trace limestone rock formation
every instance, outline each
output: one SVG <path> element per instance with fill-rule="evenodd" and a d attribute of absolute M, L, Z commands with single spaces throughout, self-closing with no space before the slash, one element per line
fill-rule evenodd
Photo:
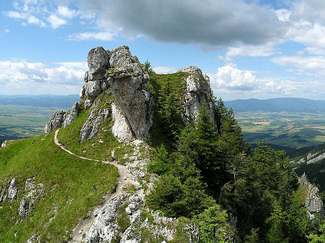
<path fill-rule="evenodd" d="M 86 236 L 85 243 L 98 242 L 132 242 L 136 243 L 141 242 L 150 242 L 154 238 L 146 239 L 147 236 L 142 232 L 146 231 L 151 233 L 153 237 L 157 237 L 156 239 L 162 238 L 168 241 L 173 241 L 176 231 L 177 225 L 180 224 L 177 219 L 163 217 L 158 213 L 154 213 L 148 210 L 145 206 L 145 204 L 141 196 L 137 194 L 131 194 L 123 193 L 110 201 L 103 206 L 98 213 L 96 218 Z M 183 232 L 188 233 L 188 240 L 185 242 L 198 242 L 198 229 L 192 224 L 187 223 L 181 226 Z"/>
<path fill-rule="evenodd" d="M 89 70 L 85 74 L 85 83 L 82 88 L 80 95 L 81 98 L 86 98 L 85 104 L 85 108 L 88 109 L 90 108 L 94 100 L 102 91 L 107 89 L 108 87 L 107 81 L 105 77 L 105 73 L 110 66 L 109 63 L 109 58 L 110 52 L 105 50 L 103 47 L 97 47 L 90 50 L 88 54 L 88 66 Z"/>
<path fill-rule="evenodd" d="M 71 109 L 66 113 L 64 118 L 63 125 L 64 128 L 71 124 L 78 116 L 80 111 L 80 107 L 79 103 L 75 102 Z"/>
<path fill-rule="evenodd" d="M 208 76 L 201 71 L 198 67 L 193 66 L 189 66 L 189 67 L 177 70 L 179 72 L 183 72 L 188 74 L 186 81 L 186 91 L 184 95 L 183 104 L 183 109 L 182 117 L 184 122 L 193 121 L 197 121 L 199 115 L 199 111 L 202 105 L 206 106 L 208 114 L 211 116 L 214 123 L 214 102 L 212 98 L 213 97 L 210 85 L 210 81 Z"/>
<path fill-rule="evenodd" d="M 44 129 L 44 132 L 47 134 L 54 130 L 58 128 L 61 128 L 64 121 L 64 116 L 67 113 L 61 110 L 56 112 L 51 116 L 51 117 L 50 121 L 47 123 Z"/>
<path fill-rule="evenodd" d="M 87 120 L 83 126 L 80 131 L 80 141 L 83 142 L 87 140 L 92 139 L 98 132 L 98 131 L 100 128 L 104 123 L 105 119 L 109 117 L 110 111 L 107 109 L 106 109 L 97 108 L 93 109 L 90 115 Z"/>
<path fill-rule="evenodd" d="M 112 132 L 115 138 L 120 142 L 124 142 L 131 141 L 133 138 L 134 137 L 130 128 L 130 126 L 124 115 L 121 112 L 119 108 L 114 101 L 112 104 L 112 120 L 114 121 L 114 125 L 112 127 Z"/>
<path fill-rule="evenodd" d="M 18 191 L 18 190 L 15 183 L 15 178 L 13 178 L 10 183 L 10 185 L 8 189 L 8 198 L 10 203 L 17 197 Z"/>
<path fill-rule="evenodd" d="M 124 52 L 120 48 L 115 56 L 122 56 L 122 60 L 118 62 L 113 59 L 113 63 L 122 64 L 121 66 L 117 66 L 114 70 L 109 71 L 106 76 L 111 88 L 111 90 L 116 100 L 121 112 L 125 117 L 130 128 L 136 139 L 145 140 L 149 139 L 149 131 L 153 122 L 153 113 L 152 109 L 153 105 L 153 100 L 148 84 L 149 76 L 143 71 L 141 66 L 137 59 L 128 55 L 128 48 L 124 48 Z M 113 49 L 111 60 L 114 56 L 114 51 Z"/>
<path fill-rule="evenodd" d="M 304 173 L 299 179 L 300 184 L 308 189 L 307 194 L 305 201 L 305 205 L 306 205 L 310 220 L 314 220 L 316 216 L 320 218 L 321 220 L 324 216 L 324 205 L 320 197 L 318 188 L 313 186 L 308 180 L 306 174 Z"/>
<path fill-rule="evenodd" d="M 85 83 L 81 91 L 81 98 L 85 99 L 84 104 L 85 109 L 96 108 L 94 101 L 102 92 L 110 88 L 116 102 L 111 104 L 112 113 L 114 124 L 112 128 L 113 135 L 121 142 L 126 142 L 135 139 L 147 140 L 149 137 L 149 131 L 151 127 L 153 119 L 152 109 L 153 101 L 148 85 L 149 76 L 142 68 L 136 56 L 132 56 L 128 46 L 122 46 L 106 52 L 102 47 L 98 47 L 91 50 L 88 55 L 88 65 L 89 69 L 85 75 Z M 88 120 L 80 133 L 82 142 L 93 137 L 86 134 L 96 134 L 97 129 L 91 131 L 92 127 L 98 127 L 98 126 L 90 125 Z M 103 123 L 101 117 L 98 121 L 99 126 Z M 94 119 L 93 112 L 90 119 Z"/>
<path fill-rule="evenodd" d="M 24 189 L 18 190 L 16 183 L 16 178 L 9 178 L 4 180 L 0 186 L 0 204 L 7 203 L 12 204 L 16 200 L 20 201 L 17 213 L 23 221 L 30 212 L 37 201 L 42 199 L 42 197 L 45 193 L 44 186 L 42 183 L 36 184 L 35 185 L 34 178 L 29 178 L 25 181 L 25 185 Z"/>
<path fill-rule="evenodd" d="M 22 220 L 26 218 L 26 217 L 30 212 L 35 204 L 43 195 L 45 193 L 44 186 L 42 183 L 40 183 L 36 185 L 32 178 L 28 178 L 25 183 L 25 194 L 23 198 L 21 199 L 20 204 L 18 209 L 18 213 Z"/>

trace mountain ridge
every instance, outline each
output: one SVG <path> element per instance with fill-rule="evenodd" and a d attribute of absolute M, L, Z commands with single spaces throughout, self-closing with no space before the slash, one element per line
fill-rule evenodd
<path fill-rule="evenodd" d="M 253 99 L 241 99 L 230 101 L 224 101 L 227 107 L 232 108 L 235 113 L 242 112 L 256 111 L 277 112 L 285 111 L 294 112 L 300 112 L 321 113 L 325 113 L 325 100 L 314 100 L 303 98 L 279 98 L 261 99 L 257 99 L 251 98 Z"/>

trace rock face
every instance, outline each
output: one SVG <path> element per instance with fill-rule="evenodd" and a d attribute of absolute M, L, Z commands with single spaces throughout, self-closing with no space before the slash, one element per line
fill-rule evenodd
<path fill-rule="evenodd" d="M 93 109 L 85 124 L 83 126 L 80 131 L 80 141 L 83 142 L 87 140 L 92 139 L 98 132 L 100 128 L 104 123 L 105 119 L 109 117 L 110 112 L 108 109 L 104 109 L 96 108 L 94 109 Z"/>
<path fill-rule="evenodd" d="M 135 139 L 147 140 L 149 137 L 149 131 L 152 125 L 153 117 L 152 111 L 153 101 L 148 85 L 149 75 L 143 71 L 137 57 L 131 55 L 129 48 L 126 46 L 122 46 L 106 52 L 102 47 L 98 47 L 91 50 L 88 55 L 88 65 L 89 69 L 85 75 L 85 83 L 81 90 L 80 97 L 84 99 L 84 107 L 88 109 L 95 106 L 94 101 L 102 92 L 110 88 L 115 98 L 116 102 L 111 105 L 114 124 L 112 128 L 113 135 L 121 142 L 126 142 Z M 87 122 L 81 132 L 81 141 L 93 138 L 86 133 L 95 135 L 97 130 L 91 130 L 90 127 L 95 127 Z M 100 117 L 98 125 L 102 125 Z"/>
<path fill-rule="evenodd" d="M 56 112 L 51 116 L 51 117 L 50 121 L 47 123 L 44 129 L 44 132 L 47 134 L 54 130 L 58 128 L 61 128 L 64 121 L 64 116 L 67 113 L 61 110 Z"/>
<path fill-rule="evenodd" d="M 75 102 L 71 109 L 66 113 L 64 117 L 63 126 L 64 128 L 71 124 L 78 116 L 80 111 L 80 107 L 79 103 Z"/>
<path fill-rule="evenodd" d="M 121 243 L 132 242 L 136 243 L 145 242 L 151 242 L 154 238 L 158 242 L 174 241 L 177 225 L 188 235 L 186 242 L 198 242 L 198 229 L 192 224 L 187 223 L 183 225 L 176 219 L 159 216 L 159 213 L 150 212 L 146 207 L 142 197 L 136 194 L 131 194 L 123 193 L 105 204 L 98 213 L 96 218 L 86 236 L 85 243 L 102 242 L 123 242 Z M 147 237 L 148 232 L 150 232 L 151 236 Z M 159 241 L 157 239 L 165 239 Z"/>
<path fill-rule="evenodd" d="M 18 191 L 15 178 L 11 179 L 7 179 L 3 181 L 0 187 L 1 194 L 0 195 L 0 204 L 7 203 L 12 204 L 16 200 L 20 201 L 19 206 L 17 210 L 18 214 L 23 221 L 31 211 L 36 202 L 42 199 L 45 192 L 43 183 L 35 184 L 34 178 L 28 178 L 25 182 L 25 188 Z"/>
<path fill-rule="evenodd" d="M 125 142 L 130 141 L 133 139 L 134 135 L 133 135 L 129 125 L 128 122 L 125 117 L 121 112 L 119 108 L 115 102 L 113 102 L 112 105 L 112 120 L 114 121 L 114 125 L 112 127 L 112 132 L 115 138 L 120 142 Z"/>
<path fill-rule="evenodd" d="M 315 187 L 310 183 L 309 182 L 305 173 L 304 173 L 299 180 L 300 184 L 308 189 L 307 195 L 305 201 L 305 205 L 306 205 L 310 220 L 314 220 L 316 216 L 320 218 L 321 220 L 324 216 L 324 206 L 319 194 L 319 188 Z"/>
<path fill-rule="evenodd" d="M 205 105 L 208 113 L 211 117 L 214 123 L 214 103 L 212 97 L 213 97 L 210 85 L 210 81 L 208 76 L 201 71 L 198 67 L 191 66 L 186 68 L 184 68 L 177 71 L 180 72 L 188 73 L 188 77 L 186 79 L 186 93 L 184 94 L 183 105 L 183 109 L 182 117 L 184 122 L 194 121 L 196 122 L 198 118 L 200 109 L 201 106 Z"/>
<path fill-rule="evenodd" d="M 40 183 L 36 186 L 32 178 L 28 178 L 25 183 L 25 189 L 24 187 L 25 192 L 25 196 L 21 199 L 20 204 L 18 209 L 18 213 L 22 220 L 26 218 L 26 217 L 30 212 L 35 203 L 42 197 L 45 192 L 43 183 Z"/>
<path fill-rule="evenodd" d="M 85 78 L 84 76 L 85 83 L 82 88 L 80 95 L 81 98 L 86 98 L 84 105 L 86 109 L 89 109 L 95 99 L 100 93 L 108 88 L 108 84 L 105 75 L 106 72 L 110 66 L 109 63 L 110 52 L 105 50 L 103 47 L 97 47 L 90 50 L 88 54 L 88 66 L 89 70 L 85 74 Z"/>
<path fill-rule="evenodd" d="M 153 99 L 148 85 L 149 75 L 143 71 L 141 66 L 136 57 L 132 57 L 129 51 L 128 47 L 121 47 L 113 50 L 112 49 L 110 62 L 114 69 L 108 72 L 106 76 L 111 88 L 111 90 L 116 100 L 121 112 L 125 117 L 132 133 L 136 139 L 145 140 L 149 139 L 149 131 L 153 122 L 153 113 L 152 109 L 153 105 Z"/>

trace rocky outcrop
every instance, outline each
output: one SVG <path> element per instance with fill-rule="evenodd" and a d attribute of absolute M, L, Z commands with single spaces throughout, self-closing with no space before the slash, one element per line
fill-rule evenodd
<path fill-rule="evenodd" d="M 121 142 L 131 141 L 135 139 L 147 140 L 149 137 L 149 131 L 152 125 L 153 119 L 152 109 L 153 101 L 148 85 L 149 75 L 144 71 L 136 56 L 132 56 L 128 46 L 122 46 L 106 52 L 102 47 L 98 47 L 91 50 L 88 55 L 88 65 L 89 69 L 85 75 L 85 83 L 81 91 L 80 96 L 84 101 L 84 105 L 85 109 L 96 108 L 95 99 L 104 91 L 110 88 L 116 102 L 111 104 L 112 113 L 114 124 L 112 128 L 113 135 Z M 81 142 L 91 138 L 92 136 L 88 137 L 87 133 L 95 134 L 97 129 L 90 132 L 92 125 L 90 125 L 88 120 L 81 132 Z"/>
<path fill-rule="evenodd" d="M 131 141 L 134 137 L 130 128 L 130 126 L 124 115 L 121 112 L 119 108 L 115 102 L 113 102 L 112 105 L 112 119 L 114 123 L 114 124 L 111 129 L 114 136 L 119 142 L 124 142 Z"/>
<path fill-rule="evenodd" d="M 123 242 L 121 243 L 132 242 L 136 243 L 145 242 L 150 242 L 155 239 L 163 242 L 174 240 L 177 226 L 188 235 L 186 240 L 183 242 L 198 242 L 198 229 L 191 223 L 181 223 L 176 219 L 163 217 L 158 213 L 154 213 L 148 210 L 141 196 L 137 194 L 131 194 L 123 193 L 110 201 L 103 206 L 97 214 L 97 216 L 89 231 L 87 232 L 85 242 L 89 243 L 96 242 Z"/>
<path fill-rule="evenodd" d="M 45 193 L 44 186 L 42 183 L 40 183 L 36 185 L 32 178 L 28 178 L 25 183 L 25 194 L 21 200 L 19 205 L 18 212 L 19 215 L 22 220 L 26 218 L 26 217 L 30 212 L 37 201 L 40 200 L 44 193 Z"/>
<path fill-rule="evenodd" d="M 110 52 L 105 50 L 103 47 L 96 47 L 89 51 L 87 60 L 88 62 L 88 66 L 89 70 L 85 74 L 84 80 L 85 82 L 80 93 L 80 96 L 82 99 L 85 98 L 84 104 L 86 109 L 89 109 L 95 99 L 100 93 L 108 88 L 108 84 L 105 75 L 106 72 L 110 66 L 109 63 Z"/>
<path fill-rule="evenodd" d="M 186 81 L 186 91 L 183 97 L 184 97 L 182 101 L 183 105 L 183 109 L 182 116 L 184 123 L 192 121 L 196 122 L 198 119 L 199 113 L 201 106 L 205 105 L 207 109 L 208 114 L 210 115 L 214 124 L 214 104 L 212 92 L 211 90 L 209 77 L 201 71 L 198 67 L 190 66 L 190 67 L 179 69 L 178 72 L 183 72 L 188 74 Z"/>
<path fill-rule="evenodd" d="M 54 130 L 58 128 L 61 128 L 64 121 L 64 116 L 67 113 L 61 110 L 56 112 L 51 116 L 51 117 L 50 121 L 47 123 L 44 129 L 45 134 L 47 134 Z"/>
<path fill-rule="evenodd" d="M 13 204 L 14 200 L 18 200 L 19 206 L 17 210 L 18 214 L 23 221 L 31 211 L 36 202 L 42 199 L 45 193 L 44 186 L 42 183 L 37 184 L 34 182 L 34 178 L 28 178 L 25 182 L 25 187 L 19 191 L 16 184 L 16 177 L 11 179 L 7 179 L 1 182 L 2 184 L 0 187 L 1 194 L 0 195 L 0 205 L 6 203 Z"/>
<path fill-rule="evenodd" d="M 111 88 L 111 90 L 116 100 L 118 106 L 121 112 L 125 117 L 132 133 L 136 139 L 145 140 L 149 139 L 149 131 L 153 122 L 153 113 L 152 109 L 153 105 L 153 99 L 148 85 L 149 75 L 143 71 L 141 65 L 137 60 L 137 58 L 130 56 L 130 53 L 127 47 L 112 50 L 111 62 L 115 65 L 122 65 L 120 66 L 115 66 L 115 68 L 107 73 L 106 76 Z"/>
<path fill-rule="evenodd" d="M 320 197 L 318 188 L 313 186 L 308 180 L 306 174 L 304 173 L 299 179 L 299 181 L 302 186 L 307 188 L 307 193 L 305 201 L 305 203 L 310 220 L 317 218 L 323 219 L 324 215 L 324 205 Z"/>
<path fill-rule="evenodd" d="M 84 142 L 85 141 L 93 138 L 98 132 L 100 128 L 104 123 L 105 119 L 109 118 L 110 112 L 108 109 L 104 108 L 103 109 L 99 108 L 94 108 L 96 109 L 93 109 L 90 115 L 87 120 L 83 126 L 80 131 L 80 142 Z"/>
<path fill-rule="evenodd" d="M 10 203 L 12 203 L 13 200 L 17 197 L 18 191 L 18 190 L 15 183 L 15 178 L 13 178 L 10 183 L 8 190 L 8 198 Z"/>
<path fill-rule="evenodd" d="M 79 103 L 75 102 L 71 109 L 66 113 L 64 117 L 63 126 L 64 128 L 71 124 L 78 116 L 80 111 L 80 107 Z"/>

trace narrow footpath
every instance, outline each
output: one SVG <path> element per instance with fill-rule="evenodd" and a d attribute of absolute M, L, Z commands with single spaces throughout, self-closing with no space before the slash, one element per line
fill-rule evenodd
<path fill-rule="evenodd" d="M 57 135 L 60 129 L 55 130 L 54 143 L 66 152 L 74 156 L 84 160 L 100 162 L 107 164 L 110 164 L 118 168 L 119 176 L 117 183 L 115 192 L 109 193 L 103 197 L 103 201 L 98 205 L 90 211 L 87 214 L 79 223 L 74 229 L 69 242 L 82 242 L 82 238 L 84 233 L 88 232 L 92 224 L 96 217 L 95 218 L 94 212 L 98 211 L 104 204 L 114 198 L 121 193 L 124 187 L 128 184 L 133 184 L 134 182 L 129 175 L 127 167 L 123 165 L 121 165 L 116 162 L 112 162 L 93 159 L 88 158 L 75 154 L 64 147 L 58 140 Z"/>

